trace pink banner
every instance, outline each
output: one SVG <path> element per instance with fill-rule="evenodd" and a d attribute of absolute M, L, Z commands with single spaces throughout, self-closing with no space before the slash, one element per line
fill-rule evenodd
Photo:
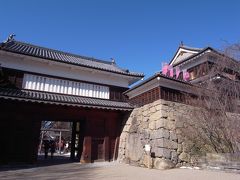
<path fill-rule="evenodd" d="M 190 74 L 186 71 L 188 70 L 183 70 L 183 79 L 186 81 L 188 81 L 190 77 Z"/>
<path fill-rule="evenodd" d="M 178 78 L 179 78 L 181 72 L 183 72 L 183 80 L 188 81 L 189 81 L 190 78 L 190 74 L 188 73 L 186 69 L 182 71 L 181 71 L 179 67 L 173 67 L 173 66 L 166 63 L 162 64 L 162 74 L 167 76 L 168 75 L 170 77 L 174 77 L 175 74 L 177 79 Z"/>
<path fill-rule="evenodd" d="M 170 65 L 168 67 L 169 73 L 170 71 L 169 76 L 172 77 L 173 77 L 174 73 L 173 72 L 173 67 L 174 66 Z"/>
<path fill-rule="evenodd" d="M 176 78 L 178 78 L 180 74 L 180 72 L 181 72 L 179 67 L 176 67 L 175 72 L 176 70 Z"/>
<path fill-rule="evenodd" d="M 166 64 L 164 66 L 163 64 L 162 73 L 162 74 L 167 75 L 169 66 L 170 65 Z"/>

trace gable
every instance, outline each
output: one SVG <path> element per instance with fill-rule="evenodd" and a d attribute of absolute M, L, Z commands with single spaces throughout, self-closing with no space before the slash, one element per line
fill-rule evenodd
<path fill-rule="evenodd" d="M 169 64 L 172 65 L 178 64 L 180 62 L 200 52 L 201 50 L 202 49 L 192 48 L 187 48 L 183 46 L 182 46 L 180 47 L 179 47 L 173 58 Z"/>

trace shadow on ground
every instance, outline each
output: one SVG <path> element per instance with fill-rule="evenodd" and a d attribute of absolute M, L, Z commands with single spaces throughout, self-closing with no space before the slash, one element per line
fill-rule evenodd
<path fill-rule="evenodd" d="M 21 169 L 26 169 L 30 168 L 39 167 L 49 166 L 65 164 L 77 162 L 72 160 L 71 161 L 70 157 L 59 155 L 55 155 L 53 158 L 49 157 L 46 160 L 43 155 L 39 155 L 38 158 L 37 162 L 33 164 L 14 163 L 12 163 L 5 165 L 0 165 L 0 171 L 16 170 Z"/>
<path fill-rule="evenodd" d="M 9 165 L 2 168 L 0 167 L 0 180 L 10 180 L 14 179 L 23 180 L 29 180 L 36 179 L 43 180 L 52 179 L 50 180 L 56 179 L 60 180 L 64 179 L 70 180 L 77 179 L 88 180 L 92 180 L 102 178 L 104 178 L 104 174 L 101 173 L 103 168 L 112 166 L 112 163 L 108 163 L 104 162 L 98 163 L 83 164 L 69 160 L 69 158 L 61 156 L 56 156 L 52 159 L 44 159 L 43 157 L 39 157 L 38 163 L 31 165 Z"/>

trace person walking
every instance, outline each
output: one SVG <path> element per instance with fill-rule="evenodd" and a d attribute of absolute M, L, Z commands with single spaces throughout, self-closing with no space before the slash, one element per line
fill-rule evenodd
<path fill-rule="evenodd" d="M 56 146 L 55 147 L 55 142 L 53 141 L 51 141 L 50 147 L 51 157 L 52 159 L 55 152 Z"/>
<path fill-rule="evenodd" d="M 44 148 L 45 158 L 46 160 L 48 156 L 49 146 L 49 142 L 50 141 L 46 140 L 44 142 Z"/>

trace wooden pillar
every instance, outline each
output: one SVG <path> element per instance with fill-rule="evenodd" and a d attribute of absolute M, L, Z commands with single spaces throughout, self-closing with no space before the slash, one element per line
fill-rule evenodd
<path fill-rule="evenodd" d="M 62 138 L 62 131 L 60 131 L 59 134 L 59 145 L 58 143 L 59 147 L 58 146 L 59 149 L 59 153 L 61 156 L 61 152 Z"/>
<path fill-rule="evenodd" d="M 78 148 L 79 160 L 81 161 L 82 158 L 83 160 L 84 152 L 83 154 L 84 143 L 85 129 L 86 128 L 85 123 L 86 125 L 85 120 L 81 120 L 80 123 L 79 139 L 78 144 Z"/>
<path fill-rule="evenodd" d="M 33 150 L 32 163 L 33 163 L 37 162 L 38 154 L 39 142 L 39 138 L 41 130 L 40 131 L 41 127 L 41 120 L 38 120 L 37 118 L 33 118 L 36 120 L 32 123 L 34 123 L 32 130 L 33 138 L 32 136 L 33 140 Z"/>
<path fill-rule="evenodd" d="M 109 140 L 109 136 L 106 136 L 104 139 L 104 159 L 105 161 L 109 161 L 110 159 L 110 146 L 109 142 L 110 144 Z"/>
<path fill-rule="evenodd" d="M 73 122 L 72 127 L 72 131 L 71 146 L 71 156 L 70 156 L 73 161 L 75 158 L 75 148 L 76 134 L 76 122 Z"/>
<path fill-rule="evenodd" d="M 90 136 L 86 136 L 85 138 L 84 136 L 83 154 L 80 161 L 82 163 L 91 163 L 92 159 L 91 158 L 92 142 L 92 137 Z"/>

